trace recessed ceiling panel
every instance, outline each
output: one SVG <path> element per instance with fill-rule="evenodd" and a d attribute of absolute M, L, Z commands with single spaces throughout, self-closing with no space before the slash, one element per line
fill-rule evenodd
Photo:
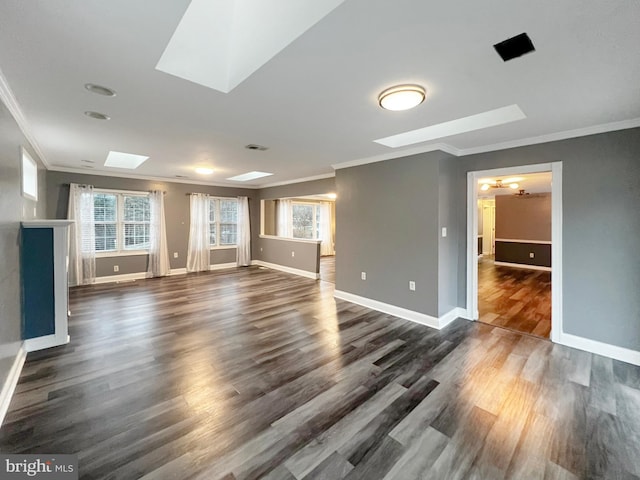
<path fill-rule="evenodd" d="M 147 156 L 127 153 L 114 151 L 110 151 L 105 162 L 104 166 L 109 167 L 129 169 L 136 169 L 150 157 Z"/>
<path fill-rule="evenodd" d="M 512 122 L 527 118 L 518 105 L 512 105 L 453 120 L 406 132 L 376 140 L 374 142 L 393 148 L 397 148 L 468 132 Z"/>
<path fill-rule="evenodd" d="M 192 0 L 157 65 L 156 69 L 222 92 L 228 93 L 297 38 L 346 0 Z"/>

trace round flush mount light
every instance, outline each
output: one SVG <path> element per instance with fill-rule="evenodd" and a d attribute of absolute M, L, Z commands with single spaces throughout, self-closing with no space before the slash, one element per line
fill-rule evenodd
<path fill-rule="evenodd" d="M 109 116 L 105 114 L 93 111 L 85 111 L 84 114 L 89 117 L 94 119 L 103 120 L 110 120 Z"/>
<path fill-rule="evenodd" d="M 95 84 L 90 83 L 86 83 L 88 84 L 85 84 L 85 89 L 92 93 L 98 94 L 100 95 L 112 97 L 116 95 L 116 92 L 110 88 Z"/>
<path fill-rule="evenodd" d="M 205 167 L 197 167 L 195 170 L 196 173 L 204 175 L 208 175 L 213 173 L 215 171 L 211 168 Z"/>
<path fill-rule="evenodd" d="M 398 85 L 382 91 L 378 97 L 379 105 L 386 110 L 399 111 L 411 109 L 422 103 L 425 99 L 426 95 L 426 90 L 422 87 L 418 85 Z"/>

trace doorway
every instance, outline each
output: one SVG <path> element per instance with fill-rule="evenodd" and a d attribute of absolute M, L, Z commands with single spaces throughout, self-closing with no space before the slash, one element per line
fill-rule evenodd
<path fill-rule="evenodd" d="M 524 332 L 546 337 L 558 343 L 562 329 L 562 204 L 562 162 L 468 172 L 467 177 L 467 246 L 467 300 L 468 318 L 517 330 L 518 321 Z M 518 250 L 534 250 L 528 256 L 545 255 L 543 245 L 522 247 L 514 238 L 498 238 L 500 231 L 491 230 L 496 217 L 494 204 L 479 201 L 484 193 L 484 200 L 489 200 L 491 191 L 505 191 L 500 187 L 481 187 L 480 180 L 538 174 L 551 171 L 551 242 L 534 241 L 534 243 L 547 243 L 546 254 L 553 258 L 553 268 L 537 267 L 532 259 L 521 262 L 531 264 L 519 269 L 518 264 L 507 262 L 495 262 L 496 248 L 500 256 L 505 249 L 512 255 Z M 546 301 L 548 309 L 550 299 L 551 323 L 547 326 L 535 324 L 535 319 L 540 318 Z M 495 305 L 506 308 L 503 318 L 499 318 L 501 311 L 492 312 L 487 309 Z M 528 199 L 527 192 L 516 191 L 515 196 Z M 517 322 L 508 326 L 509 318 L 516 318 Z M 506 189 L 510 197 L 515 193 Z M 545 300 L 545 283 L 547 287 Z M 493 312 L 493 316 L 485 315 Z"/>

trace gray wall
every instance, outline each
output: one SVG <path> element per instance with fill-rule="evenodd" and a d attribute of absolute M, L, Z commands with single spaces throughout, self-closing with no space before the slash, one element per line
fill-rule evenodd
<path fill-rule="evenodd" d="M 337 203 L 336 208 L 336 289 L 433 316 L 438 316 L 438 261 L 440 212 L 439 195 L 450 196 L 447 187 L 440 191 L 439 174 L 441 160 L 450 160 L 450 155 L 442 152 L 431 152 L 418 155 L 338 170 L 336 174 Z M 453 206 L 450 212 L 443 206 L 442 217 L 444 223 L 455 218 L 456 211 Z M 411 280 L 416 281 L 416 292 L 410 292 L 407 284 Z M 367 272 L 367 280 L 361 280 L 362 271 Z M 452 172 L 447 169 L 446 175 L 451 181 Z M 454 221 L 449 228 L 453 231 L 456 227 Z"/>
<path fill-rule="evenodd" d="M 2 254 L 0 258 L 0 390 L 3 387 L 21 344 L 21 283 L 19 258 L 20 254 L 19 240 L 20 228 L 20 221 L 38 218 L 45 218 L 46 182 L 46 173 L 39 158 L 32 149 L 4 104 L 0 101 L 0 250 Z M 38 203 L 21 197 L 21 159 L 20 146 L 26 147 L 31 156 L 40 165 L 38 178 L 39 186 Z"/>
<path fill-rule="evenodd" d="M 261 199 L 273 199 L 294 197 L 318 194 L 323 194 L 335 192 L 336 184 L 334 176 L 329 178 L 278 186 L 260 189 L 259 194 Z"/>
<path fill-rule="evenodd" d="M 260 260 L 271 263 L 314 273 L 319 273 L 320 246 L 318 242 L 304 242 L 293 240 L 289 240 L 278 238 L 260 238 Z"/>
<path fill-rule="evenodd" d="M 458 205 L 459 232 L 466 230 L 466 172 L 478 170 L 559 161 L 563 161 L 563 310 L 564 332 L 571 334 L 635 350 L 640 350 L 640 259 L 638 252 L 640 241 L 640 129 L 636 128 L 614 132 L 463 157 L 458 159 L 458 191 L 461 200 Z M 466 235 L 460 241 L 458 264 L 458 301 L 464 306 L 466 295 Z"/>
<path fill-rule="evenodd" d="M 47 193 L 48 215 L 52 218 L 66 218 L 70 183 L 90 184 L 97 188 L 136 191 L 162 190 L 166 192 L 165 201 L 167 236 L 171 266 L 172 269 L 186 268 L 190 213 L 188 193 L 193 192 L 205 193 L 216 196 L 227 197 L 248 196 L 250 209 L 252 230 L 259 227 L 259 203 L 257 191 L 250 189 L 208 186 L 104 176 L 50 171 L 47 177 Z M 105 276 L 143 272 L 147 271 L 147 255 L 107 257 L 98 258 L 96 264 L 97 276 Z M 211 264 L 235 262 L 236 249 L 221 249 L 211 251 Z M 119 272 L 114 274 L 113 265 L 119 265 Z M 178 258 L 173 258 L 174 251 L 178 253 Z"/>
<path fill-rule="evenodd" d="M 315 273 L 319 273 L 319 247 L 315 244 L 306 244 L 301 242 L 277 240 L 260 237 L 260 224 L 258 215 L 252 234 L 253 258 L 258 260 L 308 271 Z M 336 191 L 335 177 L 330 178 L 266 188 L 258 191 L 259 198 L 265 200 L 282 198 L 301 197 L 309 195 L 331 193 Z M 291 258 L 291 251 L 296 250 L 295 257 Z M 336 261 L 336 271 L 340 268 Z M 274 214 L 271 219 L 275 220 Z"/>
<path fill-rule="evenodd" d="M 499 195 L 495 197 L 495 237 L 505 239 L 551 241 L 551 193 L 546 193 L 519 196 L 515 195 Z"/>
<path fill-rule="evenodd" d="M 442 316 L 458 306 L 457 287 L 457 279 L 459 238 L 465 236 L 465 231 L 459 231 L 457 203 L 459 202 L 458 193 L 456 189 L 457 167 L 456 158 L 452 156 L 446 156 L 439 161 L 439 187 L 438 210 L 439 214 L 438 245 L 438 316 Z M 442 227 L 447 229 L 446 237 L 442 236 Z"/>

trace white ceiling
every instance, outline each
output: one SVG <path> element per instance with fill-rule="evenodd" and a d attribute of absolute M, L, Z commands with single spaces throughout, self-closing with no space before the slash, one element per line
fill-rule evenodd
<path fill-rule="evenodd" d="M 225 178 L 254 170 L 271 172 L 275 175 L 249 182 L 251 187 L 332 174 L 335 164 L 401 156 L 409 152 L 443 148 L 459 154 L 640 125 L 640 2 L 600 0 L 585 2 L 579 0 L 428 2 L 421 0 L 346 0 L 226 94 L 155 69 L 190 2 L 186 0 L 155 0 L 151 2 L 124 0 L 2 0 L 0 7 L 0 68 L 24 117 L 23 122 L 50 169 L 174 179 L 178 175 L 215 184 L 231 184 Z M 523 120 L 396 149 L 380 145 L 375 140 L 515 104 L 527 115 Z M 397 83 L 416 83 L 427 87 L 427 100 L 413 111 L 385 112 L 377 104 L 377 93 Z M 537 51 L 504 64 L 491 45 L 527 31 Z M 151 157 L 134 171 L 102 166 L 110 150 Z M 117 97 L 109 98 L 86 92 L 84 83 L 102 84 L 117 91 Z M 106 113 L 112 120 L 102 122 L 82 115 L 86 109 Z M 194 173 L 195 166 L 212 166 L 217 172 L 205 178 Z M 249 142 L 269 146 L 268 151 L 250 151 L 243 148 Z"/>

